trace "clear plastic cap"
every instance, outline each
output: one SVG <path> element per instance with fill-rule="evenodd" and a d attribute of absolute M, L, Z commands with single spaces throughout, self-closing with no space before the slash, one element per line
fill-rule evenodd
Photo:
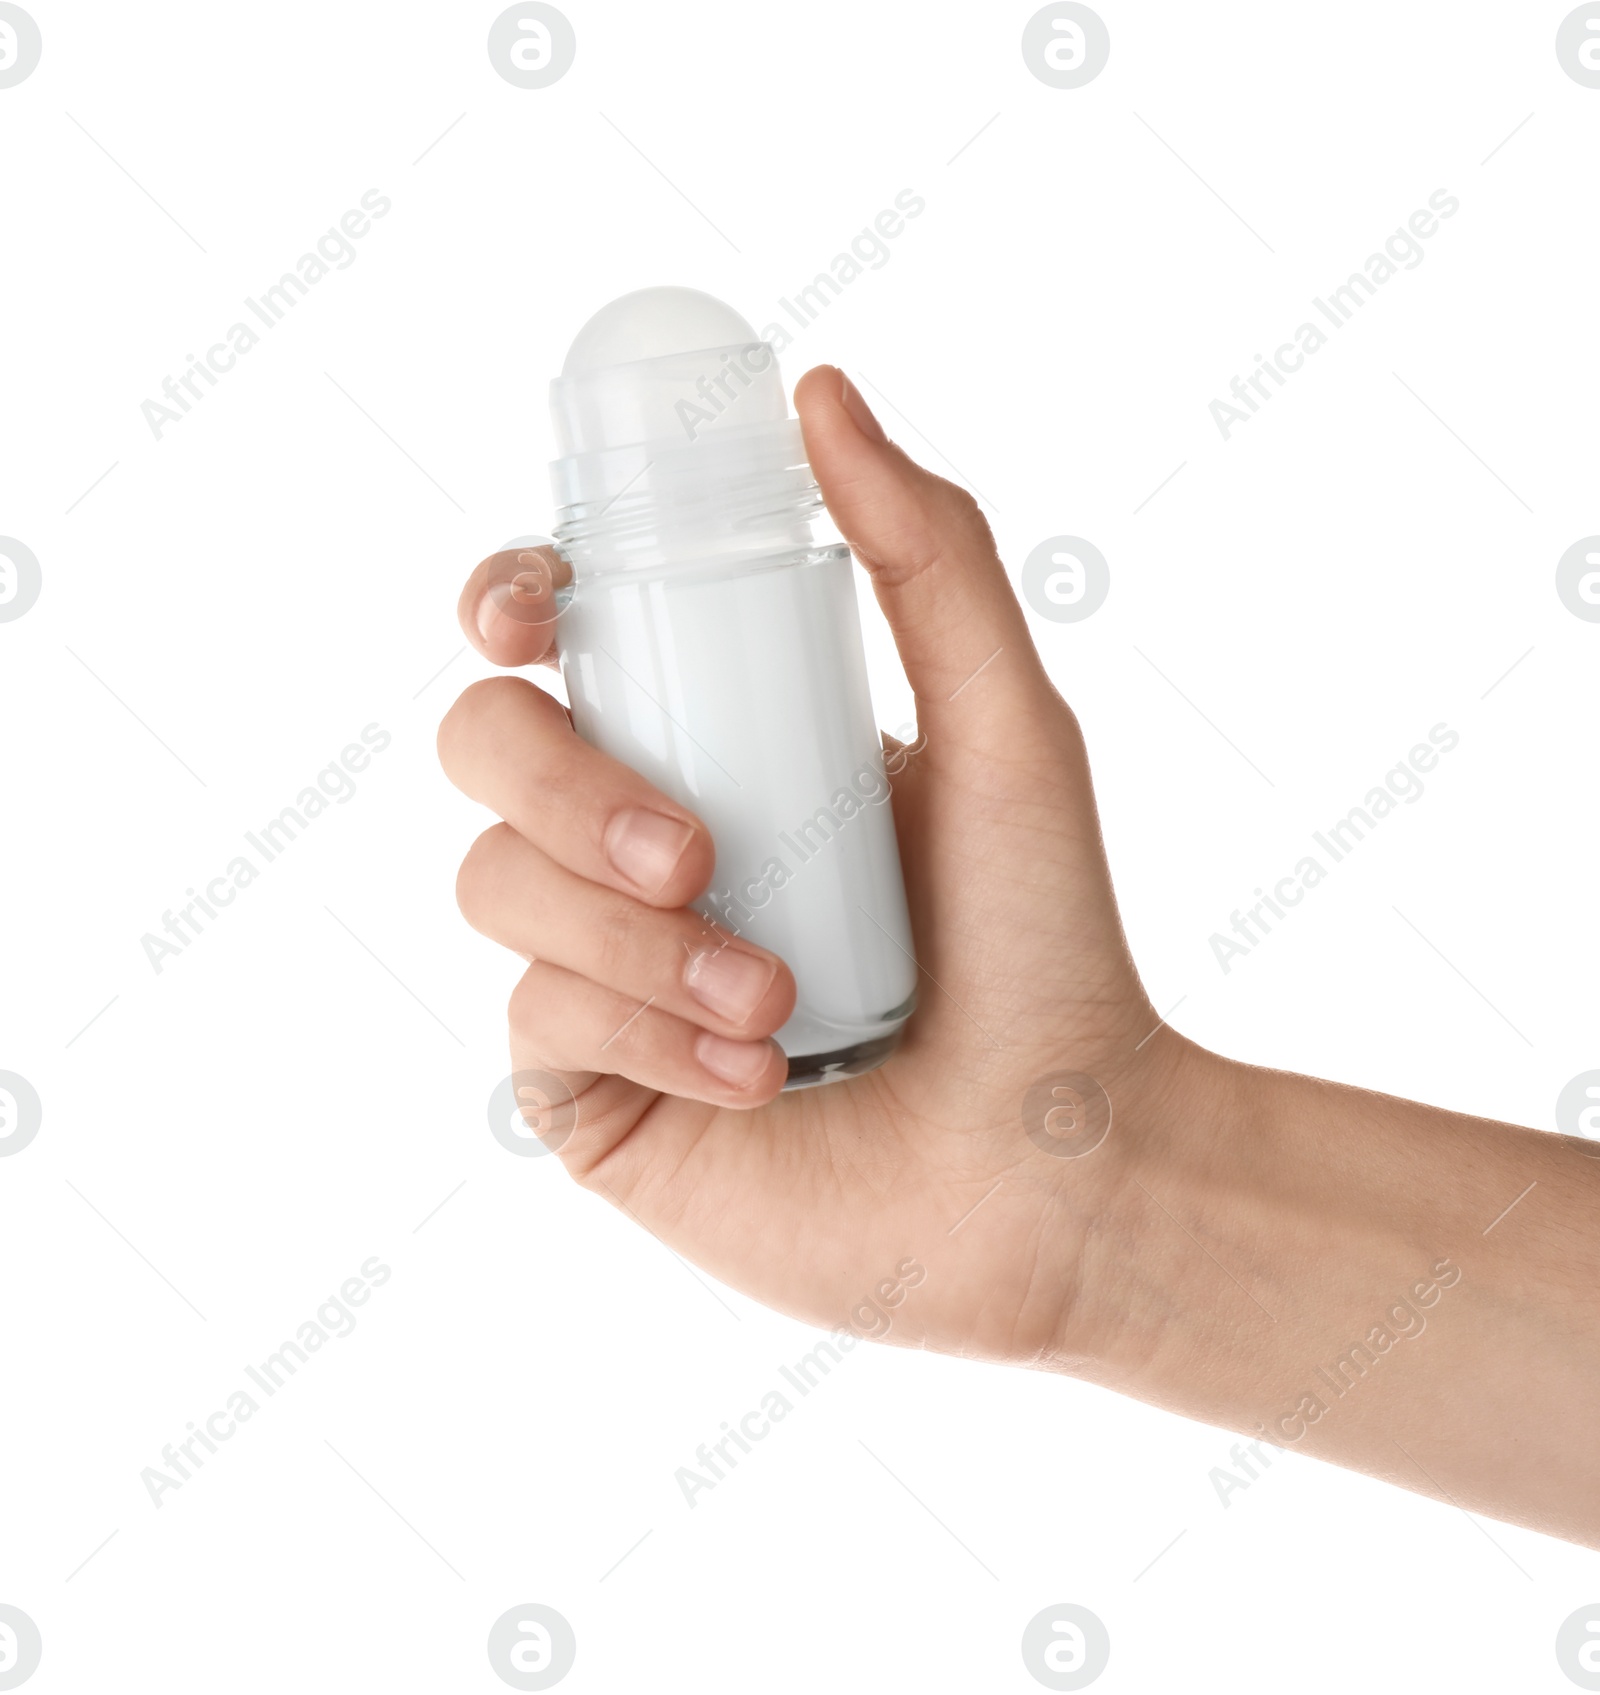
<path fill-rule="evenodd" d="M 574 552 L 627 554 L 627 558 L 593 560 L 597 564 L 646 563 L 679 551 L 671 543 L 710 542 L 729 534 L 729 514 L 747 543 L 766 542 L 764 518 L 777 518 L 776 541 L 808 540 L 809 528 L 795 526 L 814 507 L 814 491 L 798 423 L 789 413 L 776 353 L 733 308 L 698 290 L 666 286 L 632 292 L 603 307 L 581 328 L 549 393 L 559 457 L 551 467 L 556 502 L 562 513 L 556 536 Z"/>

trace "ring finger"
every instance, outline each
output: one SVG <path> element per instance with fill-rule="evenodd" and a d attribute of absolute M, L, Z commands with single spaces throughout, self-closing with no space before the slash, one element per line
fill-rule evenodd
<path fill-rule="evenodd" d="M 623 995 L 742 1042 L 774 1034 L 792 1013 L 796 990 L 790 971 L 775 955 L 732 936 L 689 908 L 660 909 L 588 880 L 564 868 L 504 823 L 481 834 L 467 855 L 457 881 L 458 903 L 473 928 L 521 955 L 565 968 Z"/>

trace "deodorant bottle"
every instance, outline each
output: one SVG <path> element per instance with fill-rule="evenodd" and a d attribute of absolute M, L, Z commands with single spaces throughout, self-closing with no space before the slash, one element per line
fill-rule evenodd
<path fill-rule="evenodd" d="M 554 538 L 574 577 L 558 599 L 557 644 L 575 726 L 585 739 L 631 767 L 707 823 L 717 848 L 714 882 L 697 906 L 706 917 L 784 958 L 798 982 L 797 1007 L 776 1038 L 787 1056 L 789 1089 L 850 1076 L 880 1065 L 894 1049 L 915 1001 L 916 968 L 880 738 L 872 709 L 849 548 L 815 543 L 810 523 L 822 505 L 797 422 L 789 413 L 775 353 L 733 309 L 695 290 L 662 286 L 629 294 L 604 307 L 580 331 L 550 394 L 559 457 L 551 468 L 559 519 Z"/>

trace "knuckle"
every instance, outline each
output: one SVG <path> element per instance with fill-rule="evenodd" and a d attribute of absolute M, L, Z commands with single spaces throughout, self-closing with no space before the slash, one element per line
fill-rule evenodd
<path fill-rule="evenodd" d="M 519 1056 L 530 1057 L 537 1066 L 562 1069 L 562 1059 L 554 1050 L 549 1014 L 546 975 L 535 965 L 524 972 L 512 990 L 507 1007 L 507 1023 L 513 1047 Z"/>
<path fill-rule="evenodd" d="M 1056 693 L 1052 705 L 1050 736 L 1055 745 L 1076 760 L 1086 759 L 1086 742 L 1078 715 L 1065 699 Z"/>
<path fill-rule="evenodd" d="M 478 835 L 471 845 L 458 870 L 455 889 L 457 904 L 463 916 L 473 928 L 480 930 L 496 903 L 501 883 L 501 870 L 508 850 L 516 841 L 516 833 L 509 824 L 498 822 Z"/>
<path fill-rule="evenodd" d="M 503 716 L 507 707 L 521 696 L 530 685 L 518 678 L 509 676 L 493 676 L 479 679 L 468 686 L 457 699 L 453 712 L 460 714 L 467 729 L 478 729 Z"/>
<path fill-rule="evenodd" d="M 657 915 L 642 911 L 631 901 L 624 900 L 616 903 L 604 922 L 596 927 L 597 970 L 601 980 L 610 983 L 628 982 L 637 976 L 642 954 L 651 951 L 647 932 L 655 927 L 649 921 Z"/>
<path fill-rule="evenodd" d="M 946 556 L 964 557 L 996 553 L 993 532 L 978 500 L 966 487 L 927 472 L 931 497 L 926 510 L 927 522 L 923 537 L 923 546 L 931 564 Z"/>
<path fill-rule="evenodd" d="M 463 767 L 465 750 L 482 733 L 486 723 L 501 710 L 505 686 L 517 687 L 516 679 L 493 677 L 476 681 L 463 690 L 452 705 L 441 722 L 437 736 L 437 751 L 441 766 L 453 780 Z"/>
<path fill-rule="evenodd" d="M 539 997 L 533 983 L 534 972 L 531 968 L 522 974 L 514 986 L 508 999 L 506 1015 L 508 1028 L 514 1042 L 521 1044 L 528 1041 L 536 1027 Z"/>
<path fill-rule="evenodd" d="M 459 700 L 451 706 L 440 723 L 436 735 L 435 745 L 438 762 L 446 775 L 452 782 L 456 781 L 460 726 L 457 711 Z"/>
<path fill-rule="evenodd" d="M 970 528 L 987 530 L 988 526 L 978 501 L 968 489 L 946 479 L 940 479 L 943 485 L 943 494 L 946 520 Z"/>

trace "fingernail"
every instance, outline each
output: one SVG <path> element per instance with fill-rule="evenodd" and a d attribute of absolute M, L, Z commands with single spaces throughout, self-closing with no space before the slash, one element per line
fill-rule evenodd
<path fill-rule="evenodd" d="M 477 624 L 481 638 L 487 644 L 511 625 L 531 626 L 549 623 L 556 614 L 553 573 L 548 563 L 539 555 L 530 551 L 517 555 L 510 575 L 497 576 L 487 584 L 477 610 Z"/>
<path fill-rule="evenodd" d="M 753 1014 L 768 992 L 776 972 L 776 962 L 729 945 L 703 948 L 691 957 L 685 972 L 686 985 L 700 1003 L 730 1022 L 741 1025 Z"/>
<path fill-rule="evenodd" d="M 677 866 L 693 835 L 693 828 L 682 821 L 645 809 L 630 809 L 616 815 L 608 826 L 604 839 L 605 851 L 613 867 L 647 895 L 658 894 Z"/>
<path fill-rule="evenodd" d="M 502 622 L 502 616 L 496 603 L 493 589 L 487 589 L 480 600 L 477 610 L 476 621 L 480 636 L 485 645 L 492 645 L 496 630 Z"/>
<path fill-rule="evenodd" d="M 841 370 L 841 402 L 862 434 L 872 441 L 882 444 L 888 441 L 886 433 L 865 400 L 850 379 Z"/>
<path fill-rule="evenodd" d="M 696 1056 L 705 1069 L 724 1082 L 738 1088 L 746 1088 L 755 1082 L 767 1068 L 772 1050 L 769 1042 L 739 1042 L 703 1031 L 697 1038 L 694 1048 Z"/>

